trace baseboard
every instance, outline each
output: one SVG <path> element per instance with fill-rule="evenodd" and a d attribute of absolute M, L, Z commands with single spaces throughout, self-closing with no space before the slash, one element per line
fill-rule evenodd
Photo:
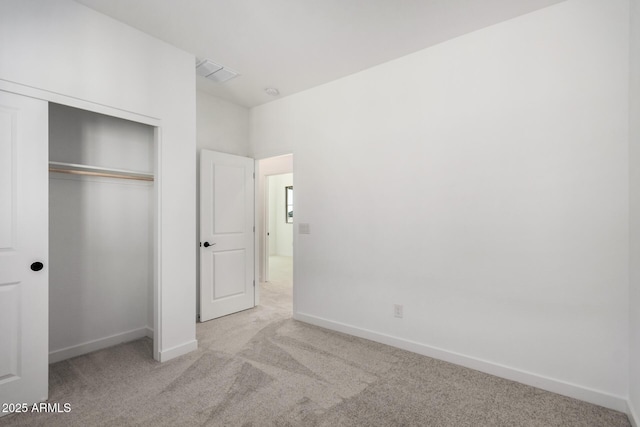
<path fill-rule="evenodd" d="M 153 339 L 154 339 L 154 329 L 152 328 L 147 327 L 145 328 L 146 332 L 146 337 Z"/>
<path fill-rule="evenodd" d="M 634 408 L 631 402 L 631 400 L 629 400 L 627 404 L 627 410 L 626 412 L 630 421 L 631 425 L 634 427 L 640 427 L 640 418 L 638 417 L 638 413 Z"/>
<path fill-rule="evenodd" d="M 151 330 L 151 337 L 153 337 L 153 331 L 150 329 L 145 327 L 125 332 L 94 340 L 50 352 L 49 355 L 49 364 L 54 363 L 71 358 L 116 345 L 122 343 L 131 341 L 149 336 L 149 331 Z"/>
<path fill-rule="evenodd" d="M 298 312 L 293 314 L 293 318 L 300 321 L 395 347 L 476 370 L 552 392 L 619 411 L 629 413 L 630 408 L 626 398 L 621 397 L 562 381 L 513 368 L 427 345 L 338 322 Z"/>
<path fill-rule="evenodd" d="M 159 362 L 165 362 L 172 359 L 188 353 L 197 349 L 197 340 L 195 340 L 164 350 L 160 350 L 160 355 Z"/>

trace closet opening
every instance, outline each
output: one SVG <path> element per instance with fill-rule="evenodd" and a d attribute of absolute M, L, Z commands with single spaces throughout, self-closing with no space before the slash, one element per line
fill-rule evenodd
<path fill-rule="evenodd" d="M 155 259 L 154 246 L 156 223 L 156 127 L 58 104 L 49 103 L 49 364 L 125 342 L 149 337 L 149 358 L 153 357 Z"/>

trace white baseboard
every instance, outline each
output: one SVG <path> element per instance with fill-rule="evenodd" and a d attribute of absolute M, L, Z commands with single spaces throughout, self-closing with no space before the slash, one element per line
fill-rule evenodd
<path fill-rule="evenodd" d="M 94 340 L 57 350 L 51 351 L 49 354 L 49 364 L 54 363 L 102 349 L 122 343 L 131 341 L 149 336 L 153 339 L 153 330 L 145 327 L 125 332 Z M 149 335 L 149 331 L 151 331 L 151 335 Z"/>
<path fill-rule="evenodd" d="M 195 340 L 164 350 L 160 350 L 160 355 L 159 362 L 165 362 L 172 359 L 195 350 L 197 349 L 197 340 Z"/>
<path fill-rule="evenodd" d="M 627 410 L 626 412 L 630 421 L 631 425 L 634 427 L 640 427 L 640 418 L 638 417 L 638 413 L 634 408 L 630 400 L 629 399 L 627 406 Z"/>
<path fill-rule="evenodd" d="M 630 407 L 626 398 L 609 394 L 577 385 L 498 364 L 412 341 L 341 323 L 298 312 L 293 315 L 294 319 L 311 324 L 395 347 L 476 370 L 566 396 L 630 414 Z"/>

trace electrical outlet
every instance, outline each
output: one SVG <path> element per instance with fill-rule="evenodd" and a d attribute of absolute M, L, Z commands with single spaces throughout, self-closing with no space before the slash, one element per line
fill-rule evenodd
<path fill-rule="evenodd" d="M 403 316 L 403 305 L 399 304 L 394 304 L 394 317 L 398 318 L 402 318 Z"/>

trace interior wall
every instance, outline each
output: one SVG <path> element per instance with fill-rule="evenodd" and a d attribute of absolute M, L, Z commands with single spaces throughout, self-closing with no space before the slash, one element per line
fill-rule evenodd
<path fill-rule="evenodd" d="M 296 223 L 310 224 L 310 233 L 294 235 L 294 317 L 299 319 L 403 347 L 621 410 L 625 409 L 628 386 L 628 227 L 628 97 L 629 1 L 569 0 L 286 98 L 251 109 L 252 147 L 257 158 L 279 150 L 295 151 Z M 394 318 L 393 304 L 404 304 L 404 318 Z"/>
<path fill-rule="evenodd" d="M 293 173 L 269 176 L 269 182 L 270 198 L 269 196 L 270 212 L 269 218 L 270 224 L 270 255 L 293 256 L 293 223 L 286 223 L 285 202 L 286 204 L 285 187 L 293 185 Z"/>
<path fill-rule="evenodd" d="M 249 109 L 219 98 L 202 91 L 196 91 L 197 143 L 197 150 L 206 149 L 245 157 L 250 155 L 249 136 Z"/>
<path fill-rule="evenodd" d="M 148 335 L 153 328 L 153 227 L 153 183 L 128 180 L 78 176 L 54 173 L 50 177 L 49 200 L 50 259 L 49 274 L 49 341 L 50 363 L 113 344 L 113 337 L 119 342 Z M 49 154 L 52 161 L 122 169 L 153 173 L 154 129 L 150 126 L 50 103 L 49 114 Z"/>
<path fill-rule="evenodd" d="M 158 250 L 160 322 L 157 357 L 166 360 L 196 348 L 195 329 L 195 208 L 196 112 L 194 56 L 70 0 L 7 0 L 0 3 L 0 88 L 13 88 L 12 84 L 19 84 L 24 91 L 33 88 L 46 92 L 45 99 L 63 97 L 149 117 L 159 121 L 158 173 L 159 191 L 159 229 L 161 239 L 154 250 Z"/>
<path fill-rule="evenodd" d="M 630 296 L 629 300 L 630 320 L 630 379 L 629 402 L 632 415 L 636 426 L 640 426 L 640 0 L 631 0 L 631 34 L 630 57 L 630 139 L 630 201 L 631 205 L 630 214 L 631 221 L 630 246 L 631 250 L 630 259 Z"/>

